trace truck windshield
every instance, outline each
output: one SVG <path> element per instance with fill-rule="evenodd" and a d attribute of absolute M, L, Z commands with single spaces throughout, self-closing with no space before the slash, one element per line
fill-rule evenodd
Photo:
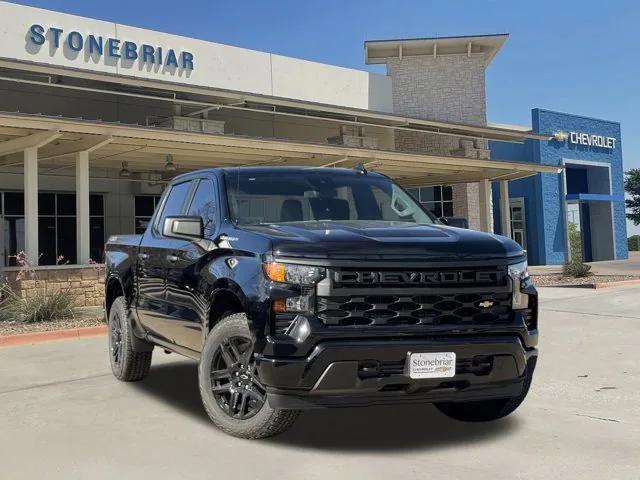
<path fill-rule="evenodd" d="M 433 224 L 433 220 L 412 197 L 387 178 L 373 174 L 356 175 L 347 173 L 308 171 L 286 171 L 260 172 L 238 169 L 225 172 L 226 187 L 232 218 L 237 224 L 246 225 L 328 221 L 353 222 L 374 221 L 416 224 Z"/>

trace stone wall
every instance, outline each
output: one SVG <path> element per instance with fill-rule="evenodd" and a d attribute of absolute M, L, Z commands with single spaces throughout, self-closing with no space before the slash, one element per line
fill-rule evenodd
<path fill-rule="evenodd" d="M 485 57 L 481 55 L 474 55 L 470 57 L 463 55 L 446 55 L 434 57 L 430 55 L 423 56 L 406 56 L 401 59 L 392 57 L 387 60 L 388 73 L 392 78 L 392 91 L 394 112 L 413 117 L 478 125 L 486 125 Z"/>
<path fill-rule="evenodd" d="M 9 284 L 14 291 L 18 292 L 23 296 L 27 296 L 38 289 L 44 289 L 48 291 L 54 291 L 62 289 L 69 289 L 71 293 L 75 295 L 78 307 L 88 307 L 101 306 L 104 298 L 104 265 L 78 266 L 62 266 L 53 267 L 36 267 L 32 275 L 27 272 L 21 280 L 16 280 L 19 273 L 17 269 L 7 269 L 4 274 Z"/>
<path fill-rule="evenodd" d="M 413 117 L 474 125 L 486 125 L 486 104 L 485 81 L 486 58 L 482 55 L 464 55 L 444 55 L 434 57 L 429 55 L 387 59 L 388 74 L 392 77 L 394 113 Z M 443 135 L 425 134 L 399 131 L 396 135 L 396 149 L 401 151 L 431 153 L 438 155 L 451 155 L 475 158 L 489 158 L 488 142 Z M 479 189 L 477 184 L 453 184 L 454 215 L 468 218 L 470 228 L 480 229 Z"/>

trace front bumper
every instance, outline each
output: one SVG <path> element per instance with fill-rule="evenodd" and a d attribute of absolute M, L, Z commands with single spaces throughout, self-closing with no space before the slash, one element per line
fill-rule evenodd
<path fill-rule="evenodd" d="M 258 375 L 267 387 L 269 403 L 274 408 L 290 409 L 406 403 L 469 401 L 520 396 L 526 373 L 532 374 L 537 357 L 537 349 L 524 347 L 519 336 L 468 336 L 367 340 L 332 341 L 320 342 L 307 357 L 281 357 L 257 356 Z M 411 379 L 403 367 L 409 352 L 440 352 L 455 351 L 457 360 L 456 375 L 450 378 L 434 379 Z"/>

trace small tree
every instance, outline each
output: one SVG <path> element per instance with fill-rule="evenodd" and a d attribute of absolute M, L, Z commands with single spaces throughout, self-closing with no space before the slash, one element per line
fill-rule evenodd
<path fill-rule="evenodd" d="M 579 262 L 583 262 L 582 239 L 581 234 L 576 224 L 572 222 L 569 222 L 568 227 L 569 240 L 570 254 L 570 260 L 572 263 Z"/>
<path fill-rule="evenodd" d="M 568 225 L 570 256 L 570 261 L 563 266 L 563 275 L 573 277 L 585 277 L 591 275 L 591 266 L 586 264 L 583 262 L 582 239 L 581 234 L 576 224 L 570 221 Z"/>
<path fill-rule="evenodd" d="M 632 169 L 626 172 L 624 187 L 626 192 L 631 198 L 625 200 L 626 206 L 629 211 L 627 214 L 627 218 L 632 221 L 633 221 L 634 225 L 640 225 L 640 169 L 636 168 L 637 169 Z"/>

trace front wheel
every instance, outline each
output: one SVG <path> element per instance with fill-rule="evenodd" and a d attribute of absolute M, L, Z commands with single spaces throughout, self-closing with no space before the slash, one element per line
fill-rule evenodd
<path fill-rule="evenodd" d="M 208 336 L 202 353 L 199 368 L 199 388 L 205 410 L 215 425 L 227 433 L 237 437 L 253 439 L 264 438 L 278 434 L 288 429 L 295 421 L 300 412 L 293 410 L 280 410 L 271 408 L 267 401 L 267 392 L 257 375 L 255 361 L 253 357 L 253 345 L 245 314 L 229 315 L 218 322 Z"/>
<path fill-rule="evenodd" d="M 456 402 L 436 403 L 435 405 L 438 410 L 447 416 L 456 420 L 468 422 L 484 422 L 496 420 L 505 417 L 513 412 L 520 406 L 527 396 L 532 380 L 534 364 L 532 363 L 527 368 L 522 393 L 516 397 L 502 399 L 465 402 Z"/>

